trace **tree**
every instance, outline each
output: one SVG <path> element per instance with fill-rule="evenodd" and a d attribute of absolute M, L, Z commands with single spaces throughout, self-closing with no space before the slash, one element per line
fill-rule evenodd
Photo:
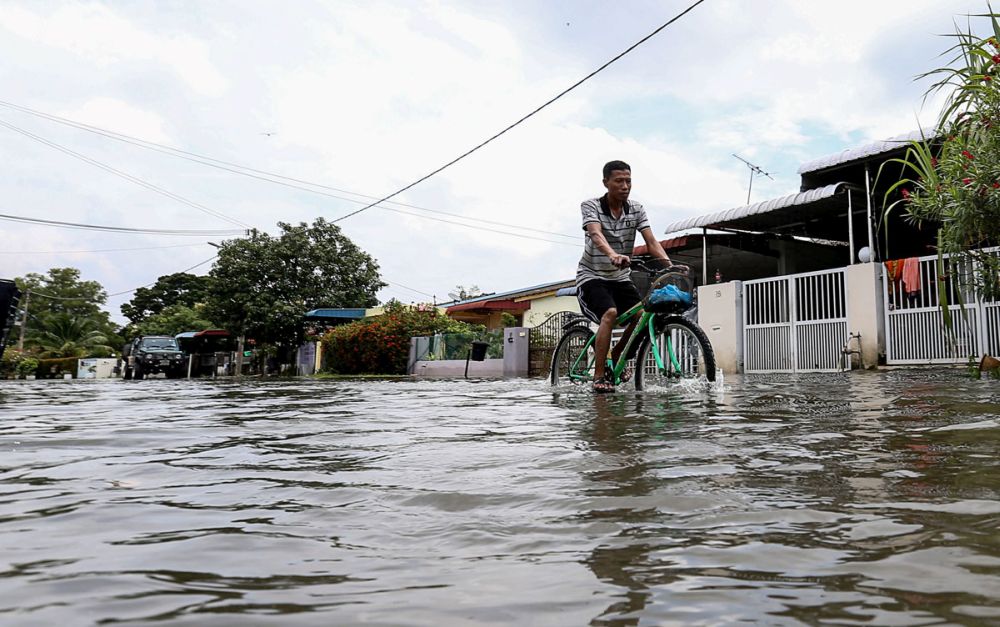
<path fill-rule="evenodd" d="M 476 285 L 472 285 L 467 288 L 462 285 L 456 285 L 454 292 L 449 293 L 449 296 L 455 297 L 458 300 L 464 300 L 477 297 L 483 294 L 482 290 Z"/>
<path fill-rule="evenodd" d="M 143 335 L 174 335 L 188 331 L 199 331 L 211 328 L 212 324 L 203 313 L 204 305 L 196 305 L 192 307 L 182 304 L 168 305 L 157 313 L 148 316 L 136 325 L 137 333 Z"/>
<path fill-rule="evenodd" d="M 159 277 L 154 285 L 137 289 L 132 299 L 121 306 L 121 313 L 134 324 L 141 323 L 149 317 L 163 312 L 166 308 L 179 305 L 192 308 L 205 301 L 208 291 L 209 278 L 181 272 Z"/>
<path fill-rule="evenodd" d="M 101 332 L 97 319 L 77 317 L 62 311 L 50 317 L 31 333 L 31 343 L 39 350 L 42 357 L 83 357 L 108 354 L 112 349 L 108 344 L 108 338 Z"/>
<path fill-rule="evenodd" d="M 927 93 L 950 89 L 948 101 L 941 114 L 933 136 L 910 145 L 904 158 L 891 161 L 901 163 L 910 174 L 892 186 L 885 196 L 900 198 L 887 207 L 889 212 L 902 204 L 909 219 L 919 224 L 929 222 L 938 227 L 939 271 L 939 291 L 945 323 L 950 327 L 947 282 L 974 283 L 987 300 L 1000 297 L 1000 256 L 982 252 L 983 248 L 1000 244 L 1000 83 L 1000 13 L 982 16 L 989 18 L 994 35 L 985 39 L 961 30 L 955 34 L 956 44 L 947 52 L 956 54 L 950 66 L 935 69 L 923 75 L 938 78 Z M 944 261 L 943 254 L 951 254 L 950 263 Z"/>
<path fill-rule="evenodd" d="M 100 308 L 107 302 L 107 295 L 103 287 L 97 281 L 83 281 L 77 268 L 51 268 L 46 274 L 31 273 L 14 280 L 25 295 L 21 298 L 22 307 L 27 307 L 26 348 L 32 348 L 33 338 L 40 337 L 34 330 L 42 331 L 52 326 L 57 317 L 64 315 L 80 324 L 87 324 L 113 344 L 119 344 L 118 327 L 110 319 L 109 313 Z M 66 321 L 61 318 L 59 324 Z"/>
<path fill-rule="evenodd" d="M 282 232 L 276 237 L 255 231 L 249 237 L 226 241 L 219 250 L 219 256 L 211 271 L 205 312 L 211 320 L 234 333 L 248 335 L 262 342 L 273 342 L 294 345 L 301 336 L 302 317 L 307 310 L 323 307 L 369 307 L 377 304 L 376 293 L 383 286 L 375 260 L 359 248 L 334 225 L 319 217 L 312 225 L 277 223 Z"/>

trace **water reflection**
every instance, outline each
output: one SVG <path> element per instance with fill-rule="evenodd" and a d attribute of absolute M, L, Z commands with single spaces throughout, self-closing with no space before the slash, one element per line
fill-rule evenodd
<path fill-rule="evenodd" d="M 997 467 L 1000 397 L 994 382 L 965 380 L 958 371 L 935 370 L 812 376 L 730 377 L 722 387 L 695 386 L 602 396 L 528 381 L 358 381 L 184 382 L 0 382 L 0 546 L 6 559 L 0 578 L 0 617 L 11 624 L 127 622 L 333 624 L 729 624 L 741 622 L 768 624 L 988 624 L 1000 620 L 1000 505 Z"/>

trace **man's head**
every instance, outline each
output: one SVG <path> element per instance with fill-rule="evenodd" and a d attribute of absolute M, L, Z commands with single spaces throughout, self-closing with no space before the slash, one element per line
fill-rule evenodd
<path fill-rule="evenodd" d="M 611 161 L 604 165 L 603 172 L 603 183 L 608 191 L 609 200 L 617 202 L 624 202 L 628 198 L 631 188 L 631 167 L 626 163 L 619 160 Z"/>

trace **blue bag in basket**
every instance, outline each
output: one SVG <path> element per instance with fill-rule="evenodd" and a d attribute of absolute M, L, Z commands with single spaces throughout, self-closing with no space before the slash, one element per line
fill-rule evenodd
<path fill-rule="evenodd" d="M 693 303 L 691 294 L 678 288 L 677 286 L 671 284 L 655 290 L 649 295 L 649 304 L 654 305 L 681 304 L 685 306 L 689 306 Z"/>

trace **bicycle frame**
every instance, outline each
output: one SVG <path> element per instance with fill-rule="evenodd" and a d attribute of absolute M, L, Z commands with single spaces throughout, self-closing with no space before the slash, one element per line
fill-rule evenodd
<path fill-rule="evenodd" d="M 656 314 L 644 311 L 642 301 L 616 318 L 616 325 L 620 326 L 626 323 L 641 312 L 641 318 L 631 334 L 627 339 L 619 340 L 627 342 L 619 356 L 617 363 L 609 363 L 615 385 L 621 383 L 621 376 L 627 365 L 629 352 L 644 332 L 648 332 L 652 344 L 655 348 L 657 344 L 654 322 Z M 587 375 L 575 374 L 580 372 L 577 367 L 581 358 L 587 353 L 587 348 L 593 345 L 597 336 L 592 336 L 585 345 L 583 350 L 575 362 L 570 366 L 569 373 L 571 379 L 588 380 L 595 363 L 589 362 L 583 371 Z M 681 366 L 674 352 L 670 338 L 666 338 L 668 355 L 672 366 L 680 373 Z M 662 371 L 666 371 L 667 367 L 662 358 L 659 350 L 654 350 L 653 354 L 658 368 Z"/>

